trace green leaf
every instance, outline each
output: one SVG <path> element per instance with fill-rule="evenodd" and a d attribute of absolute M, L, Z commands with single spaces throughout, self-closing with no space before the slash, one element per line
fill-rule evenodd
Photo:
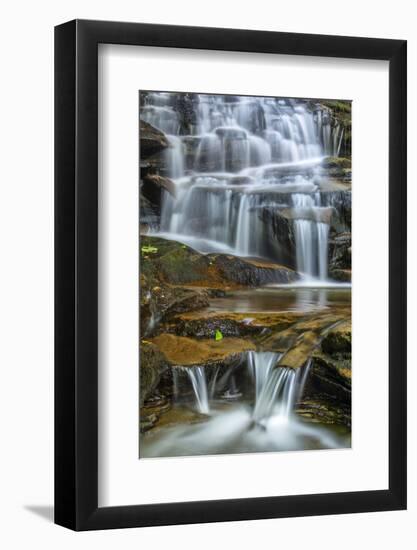
<path fill-rule="evenodd" d="M 223 336 L 222 332 L 218 329 L 216 329 L 215 334 L 215 340 L 218 341 L 222 340 L 223 338 Z"/>
<path fill-rule="evenodd" d="M 158 248 L 150 245 L 144 245 L 143 247 L 142 245 L 141 251 L 144 253 L 156 253 L 158 250 Z"/>

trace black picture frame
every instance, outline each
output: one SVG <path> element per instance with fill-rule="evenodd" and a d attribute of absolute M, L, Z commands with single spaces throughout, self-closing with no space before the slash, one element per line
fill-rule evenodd
<path fill-rule="evenodd" d="M 86 530 L 302 516 L 377 511 L 406 509 L 406 113 L 406 41 L 212 28 L 205 28 L 97 21 L 74 20 L 55 27 L 55 523 L 76 530 Z M 389 476 L 389 489 L 383 490 L 286 496 L 112 507 L 98 507 L 98 313 L 98 45 L 107 43 L 166 47 L 379 60 L 389 61 Z"/>

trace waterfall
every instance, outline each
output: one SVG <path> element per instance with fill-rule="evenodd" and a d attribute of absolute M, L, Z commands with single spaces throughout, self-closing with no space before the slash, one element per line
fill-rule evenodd
<path fill-rule="evenodd" d="M 289 368 L 277 366 L 282 354 L 271 352 L 248 352 L 248 364 L 251 375 L 255 382 L 255 400 L 252 417 L 255 422 L 259 423 L 273 415 L 279 418 L 283 421 L 288 421 L 291 415 L 297 400 L 301 397 L 310 368 L 311 360 L 309 360 L 305 367 L 296 371 Z"/>
<path fill-rule="evenodd" d="M 274 415 L 286 420 L 290 418 L 296 401 L 301 397 L 311 365 L 311 360 L 308 361 L 305 367 L 297 370 L 278 366 L 282 353 L 248 351 L 247 356 L 247 364 L 251 378 L 254 383 L 255 391 L 252 419 L 257 423 Z M 219 366 L 213 371 L 209 384 L 208 382 L 205 368 L 201 366 L 193 367 L 177 367 L 187 374 L 193 390 L 197 409 L 200 413 L 209 415 L 211 413 L 210 402 L 218 391 L 224 390 L 227 384 L 226 395 L 231 396 L 239 393 L 237 388 L 233 369 L 228 369 L 219 380 Z M 176 371 L 173 382 L 174 394 L 178 395 L 178 377 Z"/>
<path fill-rule="evenodd" d="M 294 413 L 294 408 L 301 398 L 311 367 L 311 359 L 302 368 L 294 370 L 277 366 L 281 354 L 269 352 L 249 352 L 247 358 L 247 368 L 243 362 L 239 373 L 230 366 L 220 377 L 219 372 L 223 367 L 215 367 L 210 376 L 211 400 L 227 385 L 227 389 L 220 397 L 222 403 L 217 406 L 214 400 L 209 416 L 202 422 L 190 422 L 169 424 L 158 428 L 153 437 L 141 439 L 140 457 L 161 457 L 188 456 L 245 452 L 290 451 L 322 448 L 324 449 L 350 447 L 350 438 L 335 433 L 334 429 L 315 423 L 305 422 Z M 234 373 L 242 378 L 249 373 L 252 378 L 251 388 L 255 387 L 254 395 L 248 395 L 244 402 L 236 401 L 235 397 L 240 395 L 239 389 L 236 385 Z M 206 372 L 203 367 L 176 367 L 173 371 L 174 395 L 178 396 L 181 392 L 179 385 L 180 371 L 186 371 L 192 381 L 197 373 L 203 374 Z M 197 374 L 198 383 L 192 386 L 195 392 L 201 381 Z M 199 410 L 207 414 L 207 409 Z"/>
<path fill-rule="evenodd" d="M 203 94 L 176 94 L 152 92 L 148 94 L 141 108 L 141 118 L 164 132 L 169 142 L 169 147 L 163 152 L 166 175 L 172 179 L 176 188 L 175 198 L 167 192 L 163 193 L 160 226 L 151 232 L 185 243 L 203 253 L 218 252 L 263 258 L 276 263 L 286 262 L 279 252 L 286 245 L 279 242 L 280 236 L 272 233 L 265 211 L 289 208 L 294 232 L 296 269 L 309 277 L 325 280 L 327 276 L 329 220 L 320 210 L 321 161 L 324 155 L 338 155 L 343 137 L 343 128 L 333 120 L 329 110 L 311 101 L 296 99 L 228 96 Z"/>
<path fill-rule="evenodd" d="M 249 254 L 249 250 L 251 232 L 250 223 L 250 201 L 248 195 L 241 195 L 239 198 L 239 203 L 237 219 L 236 226 L 236 231 L 235 248 L 237 253 L 244 256 Z"/>
<path fill-rule="evenodd" d="M 308 220 L 302 219 L 296 219 L 294 221 L 296 245 L 296 251 L 297 271 L 308 276 L 313 276 L 315 272 L 315 258 L 313 253 L 314 233 L 313 235 L 314 223 Z"/>
<path fill-rule="evenodd" d="M 165 158 L 167 167 L 167 171 L 168 175 L 172 178 L 179 178 L 183 175 L 184 171 L 184 159 L 183 144 L 181 140 L 178 136 L 171 135 L 167 135 L 169 143 L 169 147 L 165 151 Z"/>
<path fill-rule="evenodd" d="M 318 252 L 319 272 L 319 276 L 320 280 L 327 280 L 328 252 L 328 241 L 329 225 L 325 223 L 319 222 L 317 223 L 318 245 Z"/>
<path fill-rule="evenodd" d="M 321 206 L 321 198 L 319 192 L 313 195 L 309 194 L 304 194 L 296 193 L 292 195 L 294 210 L 294 222 L 296 245 L 296 252 L 297 270 L 307 276 L 312 277 L 316 276 L 321 280 L 327 280 L 328 252 L 328 242 L 329 224 L 321 221 L 321 215 L 330 209 Z"/>
<path fill-rule="evenodd" d="M 179 129 L 178 114 L 170 107 L 162 106 L 154 104 L 147 106 L 141 108 L 141 118 L 146 122 L 159 129 L 163 132 L 169 135 L 176 135 Z M 153 95 L 154 101 L 157 97 L 157 93 Z"/>
<path fill-rule="evenodd" d="M 206 375 L 204 368 L 205 367 L 197 366 L 196 367 L 184 368 L 191 382 L 196 400 L 196 405 L 199 412 L 203 414 L 209 414 L 210 412 L 208 393 Z"/>

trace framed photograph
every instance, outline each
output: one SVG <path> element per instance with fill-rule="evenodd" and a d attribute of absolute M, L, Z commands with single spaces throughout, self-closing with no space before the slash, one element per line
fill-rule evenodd
<path fill-rule="evenodd" d="M 56 354 L 55 369 L 55 523 L 76 530 L 83 530 L 393 510 L 406 508 L 406 41 L 395 40 L 77 20 L 55 27 Z"/>

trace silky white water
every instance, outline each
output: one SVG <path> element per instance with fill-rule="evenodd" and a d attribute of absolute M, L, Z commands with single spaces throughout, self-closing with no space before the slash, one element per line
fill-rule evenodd
<path fill-rule="evenodd" d="M 185 369 L 188 376 L 191 382 L 194 393 L 196 405 L 198 412 L 205 414 L 209 414 L 210 411 L 209 400 L 207 385 L 205 372 L 203 367 L 199 366 L 194 367 Z"/>
<path fill-rule="evenodd" d="M 195 121 L 187 129 L 182 128 L 175 105 L 170 102 L 170 94 L 152 93 L 147 96 L 147 104 L 141 108 L 141 118 L 166 133 L 170 146 L 165 152 L 166 175 L 175 181 L 175 197 L 164 191 L 159 232 L 155 233 L 182 242 L 202 252 L 226 252 L 241 256 L 259 257 L 280 263 L 287 259 L 280 253 L 280 236 L 271 234 L 271 216 L 284 210 L 293 227 L 295 238 L 296 269 L 304 275 L 322 281 L 327 279 L 329 221 L 331 216 L 322 214 L 320 186 L 323 178 L 320 174 L 320 162 L 325 155 L 338 156 L 344 129 L 332 123 L 329 113 L 321 107 L 302 100 L 221 96 L 194 94 Z"/>
<path fill-rule="evenodd" d="M 297 401 L 301 399 L 310 368 L 310 360 L 303 368 L 295 371 L 277 366 L 282 354 L 267 352 L 249 352 L 247 360 L 248 372 L 254 383 L 253 402 L 240 401 L 227 403 L 227 398 L 215 399 L 216 385 L 223 390 L 224 382 L 218 376 L 218 369 L 207 375 L 207 368 L 184 368 L 193 388 L 195 401 L 189 405 L 207 417 L 192 425 L 187 423 L 161 429 L 154 435 L 142 440 L 141 457 L 166 456 L 184 456 L 189 455 L 269 451 L 300 450 L 307 448 L 338 448 L 349 445 L 349 438 L 347 432 L 337 428 L 307 423 L 297 417 L 294 411 Z M 230 381 L 235 380 L 228 372 L 222 376 Z M 228 391 L 221 394 L 225 396 L 230 395 Z M 211 376 L 212 385 L 207 379 Z"/>

